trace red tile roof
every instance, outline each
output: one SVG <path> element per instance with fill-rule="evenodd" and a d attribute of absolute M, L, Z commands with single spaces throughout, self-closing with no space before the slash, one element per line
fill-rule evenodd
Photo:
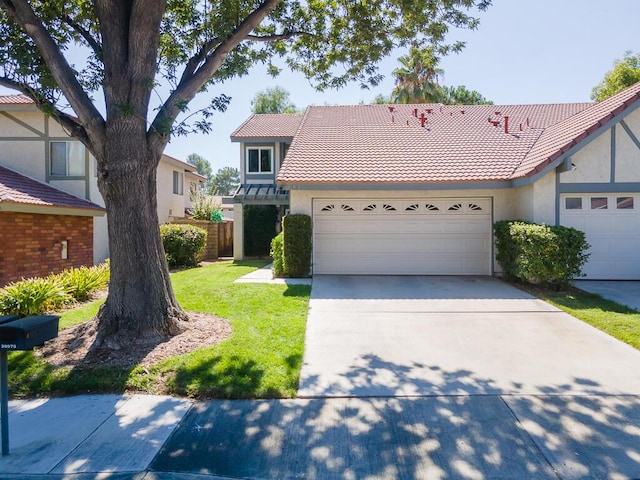
<path fill-rule="evenodd" d="M 297 131 L 303 118 L 302 114 L 253 114 L 239 127 L 231 134 L 231 140 L 241 140 L 253 138 L 293 138 Z"/>
<path fill-rule="evenodd" d="M 411 105 L 310 106 L 300 123 L 278 177 L 280 183 L 395 183 L 505 181 L 533 175 L 634 103 L 640 100 L 640 82 L 604 102 L 538 105 L 504 105 L 444 106 L 439 104 Z M 296 122 L 288 116 L 258 116 L 254 115 L 236 130 L 231 137 L 238 139 L 262 137 L 269 138 L 281 136 L 269 126 L 289 123 L 292 132 Z M 421 117 L 424 113 L 424 127 Z"/>
<path fill-rule="evenodd" d="M 34 104 L 33 100 L 24 95 L 18 94 L 16 95 L 0 95 L 0 104 Z"/>
<path fill-rule="evenodd" d="M 47 207 L 58 207 L 74 209 L 92 210 L 103 212 L 103 208 L 93 203 L 34 180 L 4 167 L 0 166 L 0 204 L 20 204 Z"/>

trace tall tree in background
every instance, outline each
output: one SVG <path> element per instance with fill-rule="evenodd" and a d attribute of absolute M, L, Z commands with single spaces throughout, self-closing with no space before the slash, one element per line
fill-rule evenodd
<path fill-rule="evenodd" d="M 602 82 L 593 88 L 591 96 L 591 100 L 601 101 L 612 96 L 630 86 L 636 83 L 640 82 L 640 54 L 635 54 L 631 51 L 627 51 L 623 59 L 617 59 L 614 63 L 614 68 L 606 73 Z"/>
<path fill-rule="evenodd" d="M 229 167 L 223 167 L 217 171 L 217 172 L 212 178 L 209 193 L 213 195 L 220 195 L 227 196 L 232 194 L 236 190 L 240 183 L 240 174 L 237 168 Z"/>
<path fill-rule="evenodd" d="M 197 172 L 201 175 L 207 178 L 207 184 L 211 181 L 212 173 L 212 169 L 209 161 L 200 155 L 196 153 L 191 153 L 187 158 L 187 163 L 196 166 Z"/>
<path fill-rule="evenodd" d="M 351 81 L 375 86 L 381 78 L 376 64 L 394 49 L 411 43 L 423 47 L 431 44 L 440 55 L 459 50 L 463 44 L 444 42 L 450 26 L 476 28 L 479 22 L 472 14 L 489 6 L 492 0 L 435 0 L 428 2 L 402 2 L 383 0 L 370 4 L 348 0 L 303 2 L 295 0 L 202 1 L 196 0 L 102 0 L 70 1 L 0 0 L 0 85 L 20 91 L 34 100 L 38 108 L 58 121 L 73 136 L 83 142 L 97 159 L 98 187 L 106 204 L 111 265 L 109 296 L 98 314 L 98 334 L 93 350 L 135 349 L 132 339 L 139 335 L 169 335 L 178 333 L 186 316 L 175 299 L 160 237 L 157 210 L 156 173 L 161 154 L 173 134 L 210 130 L 210 115 L 225 108 L 230 99 L 223 95 L 215 97 L 199 118 L 188 107 L 196 95 L 214 84 L 220 92 L 224 81 L 247 74 L 255 63 L 265 63 L 270 73 L 277 73 L 276 59 L 309 78 L 318 88 L 340 87 Z M 104 100 L 104 112 L 93 103 L 92 96 Z"/>
<path fill-rule="evenodd" d="M 493 105 L 492 101 L 488 100 L 478 92 L 474 90 L 469 90 L 463 85 L 459 86 L 441 86 L 441 103 L 448 105 Z"/>
<path fill-rule="evenodd" d="M 255 96 L 251 103 L 252 107 L 252 112 L 256 114 L 269 114 L 292 113 L 297 113 L 297 108 L 290 100 L 290 95 L 288 91 L 282 87 L 277 86 L 258 92 Z"/>
<path fill-rule="evenodd" d="M 441 98 L 441 90 L 438 81 L 444 70 L 437 67 L 440 59 L 436 55 L 432 46 L 422 49 L 412 44 L 408 55 L 399 57 L 398 60 L 401 66 L 393 71 L 396 85 L 391 96 L 394 102 L 406 104 L 415 103 L 439 103 Z"/>

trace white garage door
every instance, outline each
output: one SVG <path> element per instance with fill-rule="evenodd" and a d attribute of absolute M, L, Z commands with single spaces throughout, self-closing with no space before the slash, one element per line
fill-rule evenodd
<path fill-rule="evenodd" d="M 314 214 L 314 262 L 313 271 L 317 274 L 445 274 L 491 275 L 491 245 L 492 239 L 491 198 L 460 198 L 456 199 L 366 200 L 342 199 L 314 199 Z"/>
<path fill-rule="evenodd" d="M 590 246 L 590 257 L 584 271 L 588 279 L 607 279 L 636 280 L 640 279 L 640 194 L 630 194 L 571 194 L 561 196 L 560 224 L 584 231 Z"/>

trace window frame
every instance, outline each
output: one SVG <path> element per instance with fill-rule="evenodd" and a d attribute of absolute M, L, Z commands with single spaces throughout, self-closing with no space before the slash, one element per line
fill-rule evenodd
<path fill-rule="evenodd" d="M 53 179 L 85 179 L 87 175 L 87 151 L 85 147 L 81 142 L 72 140 L 49 140 L 48 158 L 48 162 L 49 176 Z M 54 159 L 53 151 L 54 145 L 61 144 L 65 145 L 65 174 L 54 173 L 53 163 Z M 82 173 L 70 174 L 70 154 L 72 150 L 68 147 L 71 145 L 75 146 L 78 148 L 80 164 L 82 167 Z"/>
<path fill-rule="evenodd" d="M 172 186 L 173 194 L 183 196 L 184 194 L 184 174 L 185 173 L 173 170 L 173 177 Z"/>
<path fill-rule="evenodd" d="M 273 146 L 245 146 L 245 172 L 249 175 L 272 174 L 274 173 L 274 150 L 275 150 Z M 251 171 L 249 162 L 250 160 L 250 151 L 258 151 L 258 171 Z M 270 170 L 262 170 L 261 151 L 268 151 L 269 153 L 270 166 Z"/>

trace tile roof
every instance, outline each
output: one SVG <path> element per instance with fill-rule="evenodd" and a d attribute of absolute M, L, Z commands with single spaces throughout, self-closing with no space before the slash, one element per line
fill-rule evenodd
<path fill-rule="evenodd" d="M 7 168 L 0 166 L 0 204 L 20 204 L 47 207 L 57 207 L 88 210 L 105 211 L 102 207 L 86 200 L 79 198 L 50 186 L 27 177 Z"/>
<path fill-rule="evenodd" d="M 278 176 L 280 183 L 395 183 L 504 181 L 520 178 L 534 174 L 640 98 L 640 83 L 603 102 L 536 105 L 494 105 L 446 106 L 438 104 L 410 105 L 311 106 L 307 109 Z M 274 137 L 266 122 L 258 130 L 266 137 Z M 236 131 L 245 130 L 251 118 Z M 424 113 L 424 127 L 421 118 Z"/>
<path fill-rule="evenodd" d="M 293 138 L 297 131 L 303 118 L 302 114 L 253 114 L 239 127 L 231 134 L 231 139 L 240 141 L 245 139 L 256 138 Z"/>
<path fill-rule="evenodd" d="M 21 94 L 14 95 L 0 95 L 0 104 L 9 104 L 13 105 L 20 104 L 34 104 L 33 100 L 26 96 Z"/>

